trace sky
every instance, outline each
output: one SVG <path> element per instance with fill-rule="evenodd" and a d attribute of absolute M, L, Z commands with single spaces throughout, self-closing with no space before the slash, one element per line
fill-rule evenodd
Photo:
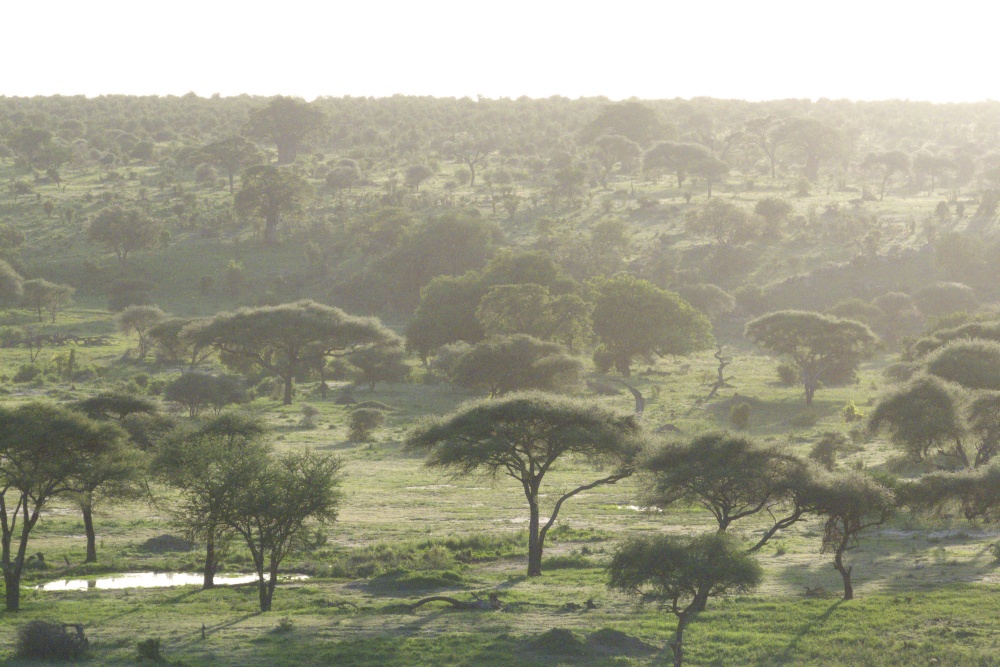
<path fill-rule="evenodd" d="M 135 94 L 139 95 L 291 95 L 303 97 L 417 95 L 487 97 L 605 96 L 612 99 L 717 97 L 748 99 L 819 98 L 869 100 L 894 99 L 952 102 L 1000 99 L 995 34 L 1000 7 L 983 1 L 917 2 L 844 0 L 829 4 L 808 0 L 687 0 L 587 2 L 583 0 L 438 0 L 406 1 L 366 0 L 176 1 L 49 0 L 4 3 L 2 14 L 0 96 Z"/>

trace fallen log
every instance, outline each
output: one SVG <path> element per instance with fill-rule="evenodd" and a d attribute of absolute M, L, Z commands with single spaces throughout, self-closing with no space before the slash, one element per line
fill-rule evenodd
<path fill-rule="evenodd" d="M 500 602 L 496 593 L 490 593 L 487 600 L 484 600 L 475 595 L 473 601 L 463 601 L 447 596 L 430 596 L 422 599 L 417 602 L 407 606 L 407 609 L 412 612 L 421 606 L 428 603 L 435 602 L 444 602 L 450 604 L 453 608 L 463 610 L 471 610 L 494 611 L 500 610 L 504 607 Z"/>

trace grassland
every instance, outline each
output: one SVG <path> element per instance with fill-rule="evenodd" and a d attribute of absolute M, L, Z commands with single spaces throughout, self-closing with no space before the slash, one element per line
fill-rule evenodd
<path fill-rule="evenodd" d="M 504 479 L 442 478 L 400 449 L 406 428 L 421 415 L 446 413 L 471 396 L 446 384 L 422 384 L 416 383 L 352 390 L 356 400 L 378 400 L 394 409 L 372 443 L 350 443 L 346 435 L 346 407 L 334 403 L 344 384 L 323 400 L 305 383 L 295 404 L 287 407 L 270 398 L 258 398 L 248 407 L 272 423 L 278 449 L 314 448 L 336 452 L 344 458 L 343 503 L 338 521 L 327 530 L 327 542 L 295 557 L 287 569 L 311 578 L 280 585 L 271 614 L 257 614 L 254 587 L 50 591 L 25 590 L 22 613 L 0 615 L 0 654 L 11 652 L 14 628 L 33 617 L 86 624 L 93 664 L 131 664 L 140 639 L 161 637 L 164 656 L 182 665 L 288 665 L 311 664 L 457 665 L 658 664 L 673 624 L 671 616 L 605 589 L 603 565 L 608 553 L 625 534 L 666 530 L 686 534 L 712 529 L 708 514 L 687 506 L 656 513 L 639 507 L 634 481 L 583 493 L 568 503 L 547 546 L 543 577 L 525 578 L 526 508 L 520 489 Z M 998 572 L 989 546 L 996 537 L 984 529 L 947 516 L 924 518 L 905 515 L 864 537 L 861 549 L 851 554 L 859 600 L 845 604 L 838 599 L 839 577 L 819 550 L 819 525 L 814 521 L 793 527 L 765 549 L 766 584 L 753 596 L 715 601 L 690 630 L 688 660 L 695 665 L 871 665 L 991 664 L 997 647 Z M 863 368 L 856 385 L 821 389 L 813 406 L 805 407 L 800 389 L 776 384 L 773 361 L 741 350 L 730 368 L 733 387 L 705 403 L 716 363 L 709 353 L 637 368 L 636 384 L 650 399 L 643 419 L 651 429 L 671 423 L 688 435 L 727 425 L 729 405 L 744 399 L 752 402 L 750 433 L 804 454 L 823 431 L 849 432 L 841 411 L 849 400 L 866 409 L 884 388 L 879 358 Z M 52 504 L 32 538 L 30 553 L 43 552 L 47 567 L 27 571 L 26 588 L 51 580 L 130 571 L 198 571 L 200 552 L 152 552 L 143 547 L 153 537 L 180 532 L 170 521 L 171 492 L 158 488 L 155 502 L 102 506 L 97 513 L 99 563 L 83 567 L 82 519 L 71 503 Z M 9 401 L 47 396 L 61 401 L 115 386 L 145 393 L 172 370 L 120 361 L 131 342 L 112 334 L 112 346 L 78 349 L 80 363 L 95 370 L 93 379 L 70 387 L 49 374 L 27 383 L 7 383 Z M 504 612 L 456 611 L 431 604 L 410 613 L 402 606 L 432 593 L 466 599 L 492 591 L 499 593 Z M 859 440 L 838 465 L 901 469 L 897 454 L 885 443 Z M 60 326 L 111 334 L 110 314 L 78 309 L 60 320 Z M 587 477 L 584 462 L 567 462 L 545 480 L 548 496 Z M 0 350 L 3 372 L 12 376 L 28 352 Z M 298 427 L 304 401 L 321 410 L 315 430 Z M 226 560 L 225 571 L 248 571 L 246 556 L 234 546 Z M 600 399 L 625 411 L 631 408 L 631 396 L 625 393 Z M 39 356 L 43 366 L 65 350 L 51 347 Z M 10 312 L 8 326 L 28 319 L 27 313 Z M 556 628 L 576 634 L 544 634 Z M 597 609 L 581 609 L 592 598 Z"/>
<path fill-rule="evenodd" d="M 645 511 L 634 479 L 580 494 L 567 503 L 547 543 L 542 578 L 525 578 L 527 509 L 521 490 L 509 480 L 441 477 L 401 450 L 407 428 L 420 417 L 447 413 L 474 395 L 432 382 L 414 360 L 412 383 L 380 385 L 372 392 L 340 382 L 325 400 L 312 382 L 300 383 L 294 406 L 282 406 L 275 396 L 259 396 L 246 408 L 269 421 L 278 450 L 319 449 L 344 457 L 343 500 L 339 518 L 313 548 L 288 560 L 286 571 L 310 577 L 280 585 L 272 612 L 260 615 L 253 586 L 48 592 L 32 588 L 44 582 L 128 571 L 199 571 L 201 552 L 150 549 L 153 538 L 183 533 L 172 521 L 173 492 L 156 486 L 153 502 L 105 504 L 96 510 L 99 563 L 84 567 L 83 519 L 67 501 L 52 503 L 32 536 L 29 553 L 44 553 L 45 566 L 27 570 L 20 614 L 0 613 L 0 658 L 12 654 L 15 628 L 33 618 L 83 623 L 92 646 L 88 665 L 133 665 L 138 641 L 160 637 L 166 659 L 182 665 L 519 665 L 661 665 L 675 620 L 666 612 L 607 590 L 603 567 L 611 550 L 627 534 L 666 531 L 685 535 L 714 529 L 710 516 L 691 506 Z M 303 273 L 303 242 L 318 219 L 341 232 L 340 209 L 380 192 L 390 167 L 372 168 L 369 183 L 334 203 L 318 177 L 311 181 L 321 195 L 302 218 L 284 222 L 285 244 L 264 248 L 246 228 L 212 229 L 192 222 L 192 200 L 205 218 L 231 201 L 222 184 L 158 186 L 158 166 L 136 165 L 115 170 L 92 167 L 66 169 L 64 186 L 38 184 L 34 196 L 0 200 L 0 220 L 26 236 L 16 263 L 25 275 L 77 286 L 76 304 L 54 324 L 33 322 L 30 313 L 14 310 L 0 314 L 0 327 L 109 337 L 109 345 L 76 348 L 76 363 L 85 378 L 71 384 L 59 379 L 68 347 L 48 347 L 39 354 L 40 375 L 27 383 L 12 380 L 29 360 L 24 348 L 0 348 L 0 393 L 5 401 L 76 400 L 111 388 L 152 397 L 181 369 L 134 361 L 105 306 L 107 285 L 124 274 L 150 281 L 155 302 L 175 315 L 206 315 L 241 305 L 329 295 L 329 284 L 318 277 L 287 293 L 274 289 L 279 277 Z M 863 536 L 860 549 L 851 553 L 857 600 L 839 601 L 840 578 L 821 549 L 818 521 L 801 522 L 772 541 L 761 555 L 767 579 L 753 596 L 713 600 L 685 635 L 690 665 L 996 665 L 1000 632 L 1000 573 L 990 546 L 999 539 L 990 529 L 947 515 L 920 517 L 905 514 Z M 556 235 L 564 240 L 585 236 L 596 222 L 615 217 L 629 220 L 634 254 L 658 244 L 668 248 L 674 267 L 693 281 L 717 282 L 730 291 L 744 284 L 772 285 L 832 264 L 922 251 L 928 239 L 922 227 L 944 194 L 911 194 L 849 210 L 868 220 L 845 232 L 836 228 L 855 193 L 817 185 L 808 196 L 795 197 L 793 179 L 738 186 L 735 176 L 715 194 L 749 209 L 760 198 L 778 194 L 794 202 L 797 217 L 779 242 L 753 242 L 744 249 L 752 268 L 734 277 L 708 275 L 702 266 L 715 247 L 685 232 L 684 216 L 703 202 L 667 180 L 642 180 L 628 196 L 621 182 L 568 212 L 548 203 L 526 204 L 535 185 L 516 185 L 526 203 L 509 221 L 483 204 L 481 190 L 465 199 L 500 223 L 513 246 L 536 247 L 539 221 L 553 215 Z M 729 425 L 729 408 L 744 401 L 751 405 L 749 434 L 805 455 L 824 432 L 845 433 L 853 444 L 837 465 L 918 474 L 886 441 L 870 440 L 842 417 L 849 401 L 866 411 L 888 386 L 881 372 L 894 356 L 885 351 L 864 365 L 855 384 L 820 389 L 811 407 L 805 407 L 801 389 L 776 382 L 775 364 L 741 341 L 743 318 L 723 316 L 714 322 L 715 335 L 734 359 L 726 371 L 732 385 L 706 401 L 718 365 L 710 353 L 636 364 L 634 383 L 648 399 L 643 421 L 651 430 L 672 424 L 684 438 Z M 148 202 L 169 233 L 156 248 L 136 254 L 126 272 L 109 253 L 86 240 L 86 218 L 113 196 Z M 370 443 L 350 443 L 340 393 L 389 405 L 388 422 Z M 934 283 L 929 261 L 883 276 L 877 263 L 863 296 Z M 504 611 L 460 611 L 432 604 L 411 612 L 404 606 L 432 593 L 466 599 L 497 592 Z M 550 498 L 592 474 L 582 461 L 567 461 L 547 476 L 543 493 Z M 845 296 L 821 280 L 805 293 L 818 310 Z M 422 202 L 447 195 L 451 172 L 444 169 L 422 186 Z M 219 288 L 230 265 L 240 266 L 250 280 L 246 290 L 229 292 Z M 226 572 L 249 572 L 247 556 L 235 544 L 224 559 Z M 625 391 L 598 399 L 623 411 L 632 409 L 632 397 Z M 316 429 L 299 427 L 303 402 L 319 409 Z M 968 219 L 941 223 L 939 231 L 969 232 Z M 12 164 L 0 162 L 0 178 L 22 178 Z M 874 252 L 861 241 L 872 229 L 879 231 Z M 761 527 L 740 525 L 735 531 L 750 537 Z M 207 292 L 198 285 L 207 275 L 218 287 Z M 386 321 L 398 330 L 405 319 L 397 314 Z M 55 215 L 42 213 L 47 199 L 55 203 Z M 186 420 L 178 406 L 162 405 Z"/>

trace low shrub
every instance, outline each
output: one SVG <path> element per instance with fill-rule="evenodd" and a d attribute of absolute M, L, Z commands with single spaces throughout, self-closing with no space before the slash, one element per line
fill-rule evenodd
<path fill-rule="evenodd" d="M 89 645 L 81 625 L 63 624 L 34 620 L 18 628 L 16 641 L 15 658 L 22 659 L 65 660 L 75 660 L 83 657 Z"/>
<path fill-rule="evenodd" d="M 350 440 L 354 442 L 364 442 L 369 440 L 373 432 L 384 424 L 387 419 L 381 410 L 368 408 L 361 408 L 352 411 L 348 419 L 349 433 Z"/>

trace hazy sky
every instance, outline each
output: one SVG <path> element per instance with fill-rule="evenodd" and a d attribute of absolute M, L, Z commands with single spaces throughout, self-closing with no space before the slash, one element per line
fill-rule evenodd
<path fill-rule="evenodd" d="M 798 98 L 905 99 L 939 101 L 1000 100 L 1000 77 L 995 75 L 997 12 L 992 3 L 963 0 L 930 3 L 877 0 L 821 3 L 814 0 L 685 0 L 588 2 L 555 0 L 410 0 L 402 3 L 379 0 L 172 1 L 32 0 L 5 3 L 2 12 L 0 95 L 105 94 L 285 94 L 305 97 L 410 95 L 511 97 L 584 96 L 663 98 L 704 96 L 751 99 Z"/>

